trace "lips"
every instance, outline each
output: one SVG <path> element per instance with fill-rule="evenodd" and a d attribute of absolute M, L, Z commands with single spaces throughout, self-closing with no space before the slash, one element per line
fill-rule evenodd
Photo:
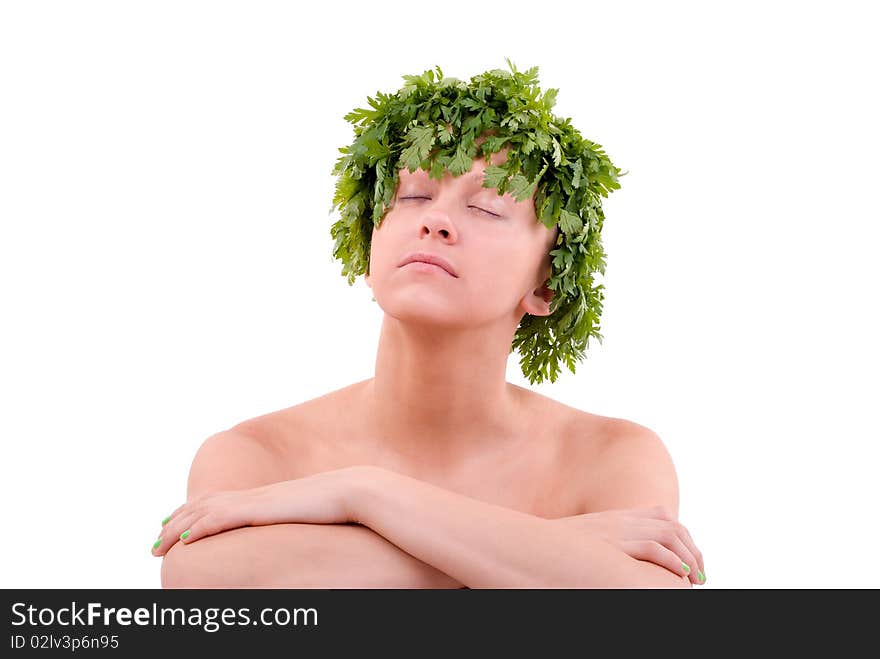
<path fill-rule="evenodd" d="M 408 255 L 399 263 L 399 268 L 409 263 L 416 262 L 422 262 L 438 266 L 442 268 L 453 277 L 458 277 L 457 273 L 449 261 L 437 255 L 423 252 L 416 252 Z"/>

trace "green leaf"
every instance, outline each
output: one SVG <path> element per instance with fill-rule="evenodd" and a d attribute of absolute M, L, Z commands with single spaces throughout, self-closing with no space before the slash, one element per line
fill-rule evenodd
<path fill-rule="evenodd" d="M 466 150 L 462 144 L 459 144 L 453 157 L 449 164 L 449 170 L 455 177 L 469 171 L 472 165 L 472 158 L 469 157 Z"/>
<path fill-rule="evenodd" d="M 401 159 L 410 172 L 414 172 L 420 165 L 422 161 L 426 159 L 435 140 L 435 135 L 434 128 L 426 126 L 416 125 L 410 129 L 407 138 L 411 143 L 409 147 L 402 152 Z"/>
<path fill-rule="evenodd" d="M 552 139 L 552 144 L 553 150 L 552 154 L 553 164 L 558 167 L 561 163 L 562 159 L 562 155 L 561 148 L 558 141 L 556 139 Z"/>
<path fill-rule="evenodd" d="M 568 235 L 574 235 L 580 233 L 583 226 L 581 218 L 577 215 L 570 212 L 565 209 L 560 210 L 559 225 L 562 232 Z"/>
<path fill-rule="evenodd" d="M 508 175 L 508 171 L 503 167 L 495 165 L 489 165 L 484 168 L 484 178 L 483 187 L 497 188 L 501 185 L 502 181 L 506 179 Z"/>
<path fill-rule="evenodd" d="M 517 173 L 512 177 L 510 185 L 510 192 L 514 197 L 517 202 L 522 201 L 530 197 L 534 189 L 535 185 L 529 181 L 526 177 L 519 173 Z"/>
<path fill-rule="evenodd" d="M 437 136 L 438 141 L 442 144 L 446 145 L 450 143 L 454 140 L 454 134 L 450 131 L 444 125 L 438 127 Z"/>
<path fill-rule="evenodd" d="M 446 169 L 443 159 L 439 158 L 435 158 L 429 171 L 429 178 L 436 179 L 442 179 L 445 173 Z"/>
<path fill-rule="evenodd" d="M 576 189 L 580 187 L 581 179 L 583 172 L 583 167 L 581 162 L 579 159 L 573 162 L 572 169 L 572 179 L 571 186 Z"/>

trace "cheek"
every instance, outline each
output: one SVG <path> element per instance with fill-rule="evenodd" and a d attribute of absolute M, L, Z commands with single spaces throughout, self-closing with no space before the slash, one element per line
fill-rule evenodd
<path fill-rule="evenodd" d="M 386 217 L 380 230 L 373 229 L 370 248 L 370 269 L 371 275 L 380 277 L 386 274 L 396 266 L 396 259 L 402 258 L 401 252 L 403 248 L 392 226 L 386 225 L 387 219 Z"/>
<path fill-rule="evenodd" d="M 509 304 L 512 299 L 520 297 L 527 286 L 527 271 L 531 267 L 529 261 L 531 254 L 518 246 L 503 246 L 491 243 L 484 246 L 482 250 L 475 252 L 476 257 L 469 259 L 471 281 L 468 283 L 489 300 L 495 299 L 499 304 Z"/>

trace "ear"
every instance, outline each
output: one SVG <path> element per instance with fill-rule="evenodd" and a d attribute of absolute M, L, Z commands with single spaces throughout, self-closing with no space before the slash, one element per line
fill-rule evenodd
<path fill-rule="evenodd" d="M 550 313 L 550 303 L 555 294 L 555 292 L 547 286 L 548 280 L 544 284 L 530 292 L 523 298 L 521 304 L 526 313 L 536 316 L 548 316 Z"/>
<path fill-rule="evenodd" d="M 369 271 L 369 266 L 368 264 L 367 271 L 364 275 L 364 279 L 368 287 L 371 288 L 370 278 Z M 371 300 L 376 303 L 376 298 L 373 296 L 371 296 Z"/>

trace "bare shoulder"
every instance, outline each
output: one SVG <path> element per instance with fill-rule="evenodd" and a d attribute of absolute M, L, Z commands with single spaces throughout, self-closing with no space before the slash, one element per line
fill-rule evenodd
<path fill-rule="evenodd" d="M 352 417 L 353 401 L 364 380 L 294 405 L 244 420 L 235 426 L 232 430 L 247 436 L 260 445 L 266 454 L 271 455 L 276 472 L 275 480 L 286 480 L 310 474 L 317 464 L 322 464 L 333 450 L 350 442 L 349 426 L 343 421 Z"/>
<path fill-rule="evenodd" d="M 582 475 L 583 490 L 582 497 L 584 512 L 616 509 L 643 508 L 660 505 L 677 518 L 679 502 L 678 482 L 672 458 L 662 438 L 652 429 L 630 420 L 580 412 L 572 415 L 566 433 L 566 451 L 572 464 Z"/>
<path fill-rule="evenodd" d="M 324 423 L 329 415 L 336 415 L 349 404 L 353 395 L 368 381 L 360 381 L 289 407 L 254 417 L 241 422 L 235 427 L 249 433 L 260 435 L 268 441 L 277 441 L 287 439 L 286 434 L 292 427 L 307 425 L 317 419 Z"/>
<path fill-rule="evenodd" d="M 250 489 L 282 480 L 279 476 L 277 453 L 274 446 L 261 435 L 236 426 L 227 430 L 218 432 L 204 440 L 197 451 L 191 465 L 187 485 L 187 499 L 191 500 L 210 493 L 225 490 Z"/>

